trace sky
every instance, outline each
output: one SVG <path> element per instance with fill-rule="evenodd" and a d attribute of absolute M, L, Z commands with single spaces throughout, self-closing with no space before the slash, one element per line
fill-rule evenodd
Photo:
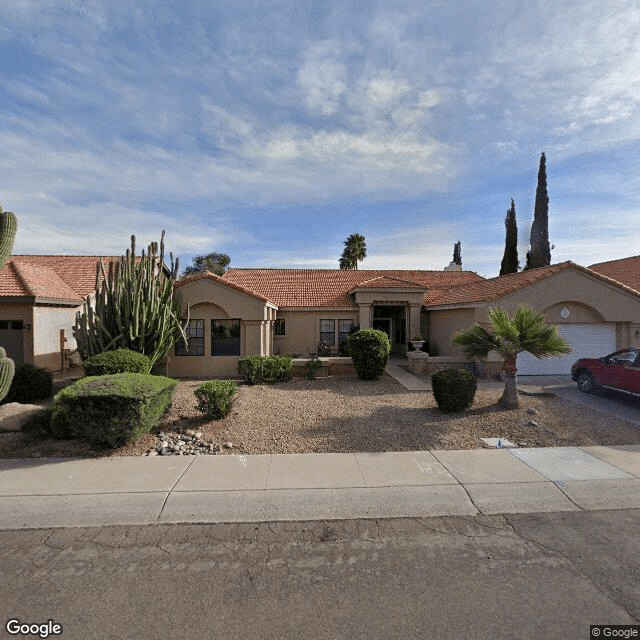
<path fill-rule="evenodd" d="M 521 267 L 528 249 L 540 154 L 546 154 L 552 263 L 569 260 L 586 265 L 640 254 L 640 6 L 636 0 L 513 0 L 273 1 L 213 0 L 199 1 L 1 0 L 0 11 L 0 204 L 17 215 L 19 227 L 13 254 L 122 255 L 134 233 L 140 248 L 166 234 L 166 246 L 185 268 L 196 254 L 227 253 L 234 267 L 337 268 L 345 237 L 358 232 L 366 237 L 367 255 L 360 269 L 442 269 L 451 261 L 455 242 L 462 242 L 462 267 L 489 278 L 498 275 L 504 248 L 506 211 L 515 199 Z"/>

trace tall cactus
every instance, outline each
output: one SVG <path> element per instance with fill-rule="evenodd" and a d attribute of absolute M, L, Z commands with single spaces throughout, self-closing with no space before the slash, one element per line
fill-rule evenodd
<path fill-rule="evenodd" d="M 174 261 L 171 253 L 171 266 L 169 276 L 164 272 L 164 230 L 159 244 L 153 241 L 138 261 L 135 252 L 135 236 L 131 236 L 131 249 L 115 263 L 110 263 L 107 270 L 101 259 L 97 265 L 95 302 L 92 306 L 87 298 L 84 304 L 82 312 L 78 312 L 73 330 L 82 359 L 102 352 L 122 348 L 127 348 L 149 356 L 152 366 L 166 354 L 173 344 L 181 337 L 186 341 L 185 323 L 181 321 L 181 301 L 179 296 L 174 297 L 173 287 L 178 271 L 178 261 Z"/>
<path fill-rule="evenodd" d="M 3 210 L 0 205 L 0 268 L 4 267 L 6 262 L 11 254 L 13 243 L 17 230 L 17 220 L 15 215 L 11 212 Z"/>
<path fill-rule="evenodd" d="M 0 205 L 0 268 L 4 267 L 8 258 L 11 254 L 13 243 L 17 229 L 17 221 L 15 215 L 11 212 L 5 212 Z M 5 349 L 0 346 L 0 402 L 8 395 L 15 371 L 15 365 L 12 359 L 7 357 Z"/>
<path fill-rule="evenodd" d="M 6 352 L 4 348 L 0 347 L 0 402 L 8 395 L 15 372 L 15 366 L 14 361 L 6 356 Z"/>

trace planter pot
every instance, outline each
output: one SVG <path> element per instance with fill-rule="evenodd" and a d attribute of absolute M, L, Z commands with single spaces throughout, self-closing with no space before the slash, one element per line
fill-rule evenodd
<path fill-rule="evenodd" d="M 416 351 L 420 351 L 424 343 L 425 342 L 421 340 L 419 341 L 412 341 L 414 340 L 410 341 L 412 345 Z"/>

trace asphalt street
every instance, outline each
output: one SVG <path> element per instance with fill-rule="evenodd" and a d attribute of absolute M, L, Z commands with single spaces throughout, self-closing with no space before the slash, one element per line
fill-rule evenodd
<path fill-rule="evenodd" d="M 267 523 L 162 525 L 0 531 L 0 607 L 3 620 L 0 637 L 9 637 L 5 621 L 61 624 L 64 639 L 119 638 L 307 638 L 320 639 L 353 638 L 522 639 L 588 639 L 590 624 L 638 624 L 640 620 L 640 510 L 625 510 L 504 515 Z"/>

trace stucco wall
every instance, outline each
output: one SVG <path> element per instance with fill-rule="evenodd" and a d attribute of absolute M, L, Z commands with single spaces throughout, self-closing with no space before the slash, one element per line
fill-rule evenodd
<path fill-rule="evenodd" d="M 34 364 L 52 371 L 62 370 L 60 343 L 60 330 L 64 329 L 67 340 L 65 347 L 72 351 L 76 349 L 76 342 L 73 336 L 72 329 L 75 322 L 76 311 L 81 308 L 34 306 L 33 311 L 33 336 Z"/>
<path fill-rule="evenodd" d="M 167 375 L 179 377 L 200 377 L 204 378 L 223 377 L 235 377 L 239 358 L 245 355 L 270 355 L 273 347 L 273 323 L 276 313 L 275 309 L 255 298 L 214 281 L 204 278 L 187 283 L 178 289 L 183 302 L 183 316 L 186 317 L 188 304 L 190 319 L 204 320 L 204 356 L 175 356 L 175 348 L 167 358 Z M 240 356 L 211 356 L 211 319 L 240 319 Z"/>
<path fill-rule="evenodd" d="M 320 339 L 320 319 L 335 320 L 336 338 L 336 351 L 338 346 L 338 337 L 339 319 L 350 319 L 357 325 L 358 321 L 357 310 L 351 311 L 334 311 L 330 310 L 322 311 L 285 311 L 277 312 L 277 318 L 285 318 L 286 336 L 274 336 L 274 352 L 284 354 L 298 354 L 302 357 L 307 357 L 309 352 L 315 349 Z"/>
<path fill-rule="evenodd" d="M 23 356 L 24 362 L 33 363 L 33 307 L 28 304 L 6 304 L 0 304 L 0 320 L 6 320 L 11 321 L 16 320 L 20 320 L 26 325 L 30 325 L 32 329 L 22 331 Z"/>
<path fill-rule="evenodd" d="M 459 346 L 452 344 L 451 340 L 454 333 L 468 327 L 475 322 L 475 310 L 472 308 L 465 308 L 461 309 L 452 309 L 427 312 L 428 322 L 427 321 L 428 329 L 427 337 L 429 341 L 429 353 L 433 356 L 462 355 L 462 350 Z"/>

